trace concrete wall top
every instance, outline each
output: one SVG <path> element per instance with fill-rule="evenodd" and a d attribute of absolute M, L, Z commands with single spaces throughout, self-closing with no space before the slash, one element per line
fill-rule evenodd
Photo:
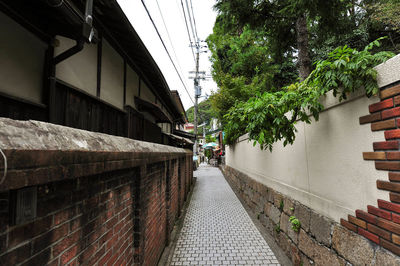
<path fill-rule="evenodd" d="M 37 121 L 18 121 L 6 118 L 0 118 L 0 147 L 7 157 L 7 175 L 4 181 L 0 186 L 0 191 L 41 184 L 58 180 L 98 174 L 106 172 L 143 166 L 149 164 L 183 157 L 192 156 L 192 151 L 180 148 L 147 142 L 71 128 Z M 0 181 L 4 170 L 4 160 L 0 156 Z"/>

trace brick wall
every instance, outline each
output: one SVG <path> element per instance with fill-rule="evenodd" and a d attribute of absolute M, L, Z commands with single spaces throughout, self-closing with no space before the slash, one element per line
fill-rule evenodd
<path fill-rule="evenodd" d="M 14 149 L 2 148 L 8 159 L 9 166 L 6 180 L 0 187 L 0 265 L 81 265 L 156 265 L 169 238 L 183 202 L 178 198 L 181 194 L 183 200 L 191 187 L 179 187 L 179 183 L 186 184 L 192 178 L 191 169 L 186 169 L 192 160 L 192 152 L 171 147 L 118 138 L 118 143 L 113 143 L 115 137 L 94 133 L 97 148 L 90 146 L 84 151 L 49 146 L 49 150 L 37 149 L 19 149 L 12 140 L 15 136 L 4 137 L 5 132 L 0 132 L 2 143 L 13 145 Z M 28 186 L 35 187 L 37 192 L 37 214 L 34 220 L 16 225 L 14 219 L 15 199 L 17 191 Z M 69 128 L 64 133 L 73 144 L 75 139 L 90 141 L 85 132 Z M 37 142 L 54 145 L 55 132 L 47 130 L 47 135 Z M 19 129 L 23 136 L 25 123 L 21 122 Z M 4 171 L 0 163 L 0 173 Z M 110 146 L 104 148 L 105 143 Z M 131 145 L 133 141 L 135 150 Z"/>
<path fill-rule="evenodd" d="M 349 215 L 347 220 L 342 219 L 340 223 L 348 229 L 357 233 L 380 245 L 398 255 L 400 255 L 400 203 L 400 174 L 396 171 L 400 171 L 400 152 L 399 148 L 400 130 L 400 84 L 394 84 L 382 88 L 380 94 L 381 101 L 368 106 L 370 114 L 360 118 L 360 124 L 366 124 L 371 123 L 371 131 L 384 131 L 385 141 L 373 142 L 373 148 L 374 152 L 364 152 L 363 155 L 364 160 L 374 160 L 376 170 L 384 170 L 388 171 L 388 180 L 376 180 L 377 188 L 388 191 L 390 196 L 390 202 L 379 199 L 377 201 L 377 206 L 367 205 L 365 210 L 356 210 L 355 215 Z"/>
<path fill-rule="evenodd" d="M 234 169 L 226 165 L 223 169 L 225 177 L 237 195 L 260 222 L 264 227 L 264 231 L 273 236 L 274 240 L 292 261 L 294 265 L 400 265 L 400 258 L 394 254 L 371 241 L 328 218 L 320 214 L 288 196 L 280 193 L 256 181 L 245 174 Z M 298 232 L 292 229 L 292 225 L 289 220 L 290 216 L 294 216 L 300 221 L 301 227 Z M 371 226 L 370 229 L 374 230 Z"/>

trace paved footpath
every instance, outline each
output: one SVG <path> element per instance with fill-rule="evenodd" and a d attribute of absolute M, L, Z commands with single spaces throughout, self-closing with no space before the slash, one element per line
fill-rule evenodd
<path fill-rule="evenodd" d="M 197 182 L 187 212 L 181 232 L 178 238 L 175 250 L 170 265 L 279 265 L 278 261 L 268 245 L 255 226 L 242 205 L 226 181 L 218 168 L 203 165 L 194 173 L 197 178 Z"/>

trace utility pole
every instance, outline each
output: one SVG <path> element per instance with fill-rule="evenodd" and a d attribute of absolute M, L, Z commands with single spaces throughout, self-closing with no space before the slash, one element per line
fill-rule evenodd
<path fill-rule="evenodd" d="M 198 128 L 198 100 L 201 95 L 201 85 L 200 87 L 199 82 L 202 78 L 204 80 L 205 71 L 199 71 L 199 57 L 201 52 L 205 52 L 206 51 L 201 51 L 201 48 L 206 48 L 206 46 L 202 46 L 200 45 L 200 41 L 196 41 L 194 45 L 193 43 L 191 46 L 196 48 L 196 62 L 195 71 L 193 72 L 194 71 L 188 72 L 196 75 L 193 77 L 189 77 L 194 79 L 195 104 L 194 105 L 194 126 L 195 142 L 193 150 L 193 152 L 196 156 L 198 153 L 198 142 L 197 138 Z"/>
<path fill-rule="evenodd" d="M 198 123 L 197 119 L 198 109 L 198 99 L 201 94 L 200 88 L 199 85 L 199 55 L 200 51 L 199 47 L 199 43 L 197 41 L 196 46 L 196 66 L 194 82 L 195 97 L 194 112 L 194 132 L 195 136 L 194 153 L 196 156 L 198 153 L 198 148 L 197 131 L 197 127 Z"/>

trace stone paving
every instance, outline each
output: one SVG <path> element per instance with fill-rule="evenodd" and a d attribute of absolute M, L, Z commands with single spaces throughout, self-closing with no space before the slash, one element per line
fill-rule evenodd
<path fill-rule="evenodd" d="M 178 238 L 175 250 L 170 265 L 279 265 L 279 263 L 268 245 L 255 226 L 242 205 L 226 181 L 218 168 L 202 165 L 195 173 L 197 181 L 187 212 L 181 232 Z"/>

